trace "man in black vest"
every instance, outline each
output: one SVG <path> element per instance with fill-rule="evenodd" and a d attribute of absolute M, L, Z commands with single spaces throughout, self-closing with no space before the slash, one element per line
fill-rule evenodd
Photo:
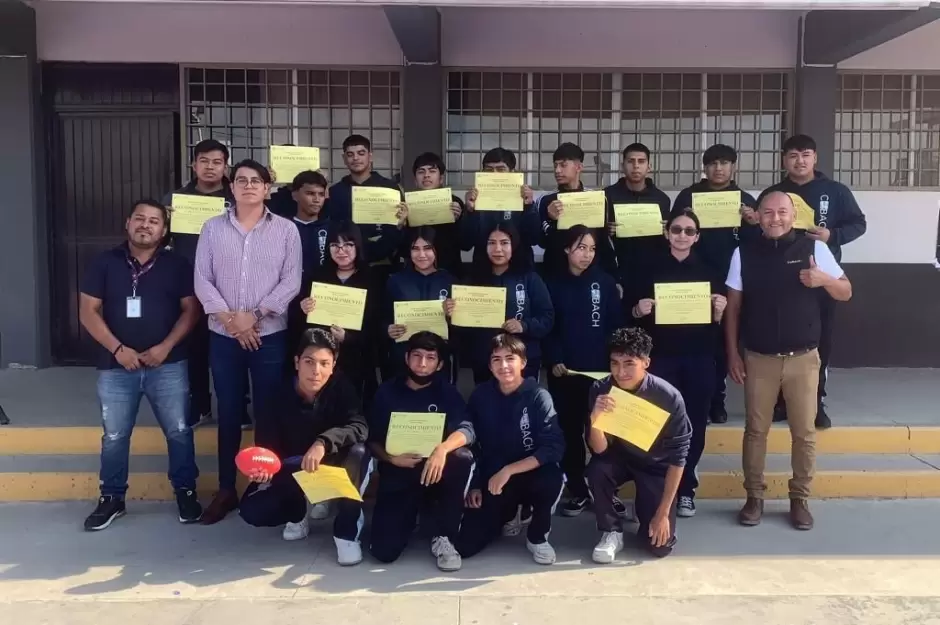
<path fill-rule="evenodd" d="M 758 208 L 762 236 L 741 246 L 733 254 L 727 280 L 728 302 L 725 314 L 726 343 L 730 375 L 736 383 L 745 385 L 746 423 L 743 444 L 743 468 L 747 500 L 739 515 L 739 523 L 748 526 L 760 524 L 766 487 L 764 472 L 768 436 L 777 395 L 782 391 L 787 406 L 792 442 L 791 450 L 793 477 L 789 482 L 790 520 L 795 529 L 810 530 L 814 524 L 807 503 L 815 467 L 815 424 L 820 362 L 818 350 L 821 333 L 821 300 L 816 289 L 822 288 L 836 301 L 848 301 L 853 289 L 826 243 L 797 233 L 793 228 L 796 210 L 787 193 L 776 191 L 764 195 Z M 744 358 L 739 351 L 739 341 L 744 345 Z"/>

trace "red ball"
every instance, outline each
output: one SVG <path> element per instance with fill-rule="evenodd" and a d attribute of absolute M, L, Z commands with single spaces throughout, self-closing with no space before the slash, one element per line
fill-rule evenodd
<path fill-rule="evenodd" d="M 253 471 L 265 471 L 272 475 L 277 473 L 281 468 L 281 461 L 275 453 L 265 448 L 256 446 L 243 449 L 238 453 L 235 459 L 237 468 L 246 476 L 250 476 Z"/>

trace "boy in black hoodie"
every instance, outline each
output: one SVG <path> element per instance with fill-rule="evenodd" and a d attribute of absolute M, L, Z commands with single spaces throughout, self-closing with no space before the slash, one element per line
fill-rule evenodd
<path fill-rule="evenodd" d="M 456 196 L 452 196 L 451 211 L 454 217 L 454 223 L 440 224 L 429 226 L 435 231 L 438 267 L 459 278 L 463 275 L 459 230 L 459 223 L 464 210 L 464 203 Z M 446 167 L 440 156 L 432 152 L 427 152 L 418 156 L 413 163 L 413 173 L 417 190 L 429 190 L 442 188 L 445 183 L 444 178 Z M 406 264 L 410 256 L 410 249 L 406 249 L 407 243 L 416 228 L 409 226 L 405 230 L 400 256 Z"/>
<path fill-rule="evenodd" d="M 762 199 L 771 191 L 781 191 L 798 195 L 813 209 L 816 226 L 805 232 L 807 237 L 827 243 L 837 262 L 841 262 L 841 247 L 859 238 L 866 232 L 867 224 L 865 216 L 848 187 L 827 177 L 815 169 L 818 160 L 815 141 L 807 135 L 794 135 L 783 143 L 783 163 L 788 175 L 780 182 L 765 190 L 758 199 Z M 831 421 L 826 412 L 824 404 L 829 361 L 832 349 L 832 334 L 834 321 L 835 301 L 824 291 L 821 295 L 822 329 L 818 348 L 821 362 L 819 377 L 817 415 L 815 424 L 818 429 L 831 428 Z M 786 420 L 786 409 L 781 396 L 775 410 L 775 420 Z"/>
<path fill-rule="evenodd" d="M 732 255 L 742 240 L 760 236 L 756 210 L 757 202 L 753 196 L 739 188 L 734 179 L 737 155 L 733 147 L 721 143 L 708 147 L 703 156 L 705 178 L 680 192 L 673 205 L 673 209 L 691 209 L 693 205 L 693 194 L 728 191 L 740 191 L 742 220 L 739 227 L 729 228 L 710 228 L 701 230 L 696 248 L 697 255 L 721 277 L 727 276 Z M 712 423 L 726 423 L 728 413 L 725 408 L 727 365 L 723 336 L 718 332 L 718 346 L 716 352 L 716 385 L 709 416 Z"/>
<path fill-rule="evenodd" d="M 589 397 L 593 407 L 585 438 L 593 455 L 586 471 L 588 482 L 593 496 L 598 529 L 603 535 L 593 551 L 593 561 L 603 564 L 610 563 L 623 548 L 622 519 L 613 506 L 612 499 L 616 492 L 625 482 L 634 481 L 636 488 L 635 510 L 639 524 L 637 539 L 656 557 L 666 557 L 675 547 L 676 497 L 689 450 L 691 435 L 691 426 L 681 394 L 668 382 L 647 372 L 653 342 L 641 328 L 628 328 L 615 331 L 608 342 L 611 376 L 594 383 Z M 670 413 L 661 432 L 648 451 L 593 427 L 600 413 L 615 409 L 616 401 L 610 394 L 613 385 Z"/>
<path fill-rule="evenodd" d="M 659 206 L 663 222 L 667 219 L 671 206 L 671 201 L 665 193 L 657 188 L 649 176 L 651 169 L 649 148 L 641 143 L 635 143 L 626 147 L 623 152 L 622 170 L 624 175 L 614 184 L 606 188 L 608 229 L 613 241 L 621 283 L 624 290 L 624 302 L 636 301 L 636 280 L 644 274 L 647 260 L 666 246 L 662 235 L 631 238 L 616 238 L 616 222 L 614 206 L 620 204 L 655 204 Z"/>
<path fill-rule="evenodd" d="M 274 475 L 262 472 L 249 476 L 252 482 L 239 503 L 240 516 L 249 524 L 258 527 L 272 527 L 286 524 L 283 533 L 284 540 L 306 539 L 309 531 L 307 500 L 292 474 L 299 470 L 314 472 L 322 465 L 344 467 L 361 494 L 367 488 L 371 469 L 371 459 L 364 444 L 367 434 L 367 424 L 360 407 L 360 400 L 349 381 L 341 373 L 334 373 L 338 348 L 331 334 L 321 329 L 312 329 L 304 332 L 296 351 L 295 362 L 297 377 L 289 382 L 268 408 L 270 412 L 260 420 L 255 443 L 274 452 L 284 462 L 281 471 Z M 333 532 L 340 565 L 355 565 L 362 560 L 359 536 L 363 520 L 362 503 L 349 499 L 340 499 Z"/>
<path fill-rule="evenodd" d="M 466 404 L 456 388 L 437 374 L 444 366 L 446 343 L 437 335 L 423 330 L 408 339 L 406 351 L 406 374 L 389 380 L 380 386 L 369 413 L 369 446 L 378 460 L 381 475 L 373 514 L 370 551 L 375 558 L 386 563 L 397 561 L 414 531 L 420 510 L 428 509 L 433 527 L 431 550 L 441 571 L 455 571 L 461 568 L 461 557 L 454 546 L 463 514 L 464 494 L 473 468 L 473 457 L 467 446 L 473 442 L 473 427 L 466 419 Z M 396 412 L 415 413 L 443 413 L 445 422 L 442 440 L 426 458 L 413 453 L 388 454 L 386 443 L 391 415 Z"/>
<path fill-rule="evenodd" d="M 564 452 L 564 443 L 550 395 L 534 379 L 522 377 L 526 361 L 526 346 L 518 337 L 502 333 L 492 339 L 490 367 L 495 378 L 478 386 L 469 398 L 468 413 L 476 439 L 478 464 L 467 497 L 467 510 L 458 540 L 457 549 L 463 557 L 474 556 L 499 536 L 503 525 L 514 518 L 520 505 L 532 506 L 532 519 L 527 531 L 527 547 L 536 563 L 547 565 L 555 563 L 555 551 L 548 542 L 552 517 L 564 484 L 564 477 L 559 464 Z"/>

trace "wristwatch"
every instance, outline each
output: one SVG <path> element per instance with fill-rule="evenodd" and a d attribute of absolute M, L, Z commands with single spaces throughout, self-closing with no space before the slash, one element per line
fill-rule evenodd
<path fill-rule="evenodd" d="M 252 311 L 252 313 L 256 320 L 260 322 L 263 319 L 264 315 L 259 308 Z"/>

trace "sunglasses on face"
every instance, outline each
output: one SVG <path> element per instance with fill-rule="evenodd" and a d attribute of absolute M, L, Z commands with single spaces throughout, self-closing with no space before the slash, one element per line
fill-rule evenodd
<path fill-rule="evenodd" d="M 688 227 L 672 226 L 669 228 L 669 232 L 674 235 L 679 235 L 683 233 L 690 237 L 696 236 L 698 234 L 698 230 L 693 227 Z"/>

